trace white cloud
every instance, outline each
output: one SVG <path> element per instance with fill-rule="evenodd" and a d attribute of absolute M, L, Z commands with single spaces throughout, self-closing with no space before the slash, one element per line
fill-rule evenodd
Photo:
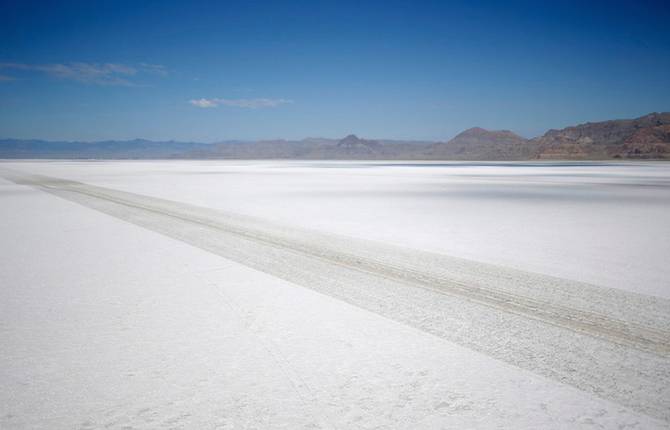
<path fill-rule="evenodd" d="M 217 107 L 217 103 L 213 100 L 210 100 L 202 98 L 203 99 L 194 99 L 189 101 L 189 103 L 197 107 L 204 108 L 210 108 Z"/>
<path fill-rule="evenodd" d="M 167 73 L 164 67 L 159 65 L 142 64 L 138 67 L 117 63 L 93 63 L 75 62 L 73 63 L 33 64 L 19 63 L 0 63 L 0 69 L 20 71 L 30 71 L 42 73 L 55 78 L 75 81 L 88 84 L 126 86 L 131 86 L 136 85 L 130 78 L 140 73 L 152 73 L 164 75 Z"/>
<path fill-rule="evenodd" d="M 194 99 L 189 101 L 189 103 L 197 107 L 204 108 L 214 108 L 222 105 L 225 106 L 253 109 L 264 108 L 270 108 L 277 107 L 283 104 L 289 104 L 294 102 L 292 100 L 284 99 L 270 99 L 266 98 L 246 99 L 236 99 L 214 98 L 206 99 L 205 97 L 200 99 Z"/>

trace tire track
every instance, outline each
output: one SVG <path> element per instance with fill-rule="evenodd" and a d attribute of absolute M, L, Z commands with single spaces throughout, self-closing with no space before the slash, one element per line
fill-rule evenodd
<path fill-rule="evenodd" d="M 171 202 L 164 201 L 159 205 L 152 205 L 151 201 L 156 199 L 129 194 L 124 198 L 115 190 L 113 195 L 108 190 L 79 183 L 48 178 L 31 184 L 58 190 L 75 192 L 129 207 L 146 211 L 238 235 L 257 242 L 319 258 L 328 262 L 397 281 L 411 283 L 440 293 L 458 296 L 502 311 L 509 312 L 597 337 L 602 337 L 614 342 L 644 351 L 666 355 L 670 354 L 670 332 L 616 319 L 609 316 L 536 300 L 530 297 L 474 284 L 469 285 L 441 276 L 419 270 L 406 263 L 384 261 L 365 255 L 355 254 L 355 248 L 344 251 L 335 246 L 328 236 L 324 235 L 317 245 L 313 240 L 301 240 L 302 233 L 292 237 L 252 228 L 231 222 L 223 223 L 218 220 L 182 211 Z M 136 201 L 139 196 L 145 203 Z M 165 203 L 173 207 L 166 209 Z"/>
<path fill-rule="evenodd" d="M 269 224 L 256 219 L 60 179 L 9 172 L 2 175 L 15 182 L 32 186 L 170 236 L 255 268 L 485 353 L 510 363 L 561 381 L 656 417 L 670 420 L 670 305 L 667 300 L 649 297 L 422 252 L 410 251 L 390 246 Z"/>

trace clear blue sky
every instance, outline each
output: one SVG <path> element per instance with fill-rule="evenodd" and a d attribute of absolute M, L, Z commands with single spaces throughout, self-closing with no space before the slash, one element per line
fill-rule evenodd
<path fill-rule="evenodd" d="M 35 1 L 0 1 L 0 137 L 86 140 L 142 138 L 168 140 L 217 141 L 227 139 L 338 137 L 351 133 L 373 138 L 447 139 L 467 127 L 507 128 L 526 136 L 580 122 L 640 116 L 649 112 L 670 110 L 670 6 L 667 1 L 491 2 L 353 1 L 256 2 L 142 1 Z"/>

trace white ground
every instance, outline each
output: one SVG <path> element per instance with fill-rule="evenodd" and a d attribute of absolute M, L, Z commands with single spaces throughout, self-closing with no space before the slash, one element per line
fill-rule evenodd
<path fill-rule="evenodd" d="M 397 163 L 194 161 L 190 162 L 44 162 L 12 164 L 12 168 L 208 207 L 257 216 L 262 218 L 324 231 L 365 238 L 591 283 L 670 298 L 670 239 L 670 167 L 669 163 L 570 164 L 564 165 L 499 163 L 490 165 L 454 163 L 428 167 Z"/>
<path fill-rule="evenodd" d="M 504 428 L 667 428 L 662 411 L 627 406 L 477 352 L 435 335 L 240 264 L 188 244 L 25 185 L 0 179 L 0 387 L 0 428 Z M 665 164 L 541 166 L 373 166 L 363 163 L 193 162 L 28 162 L 0 164 L 15 170 L 52 176 L 261 218 L 281 223 L 394 244 L 663 297 L 670 297 L 670 240 L 670 167 Z M 662 363 L 657 376 L 669 371 Z"/>

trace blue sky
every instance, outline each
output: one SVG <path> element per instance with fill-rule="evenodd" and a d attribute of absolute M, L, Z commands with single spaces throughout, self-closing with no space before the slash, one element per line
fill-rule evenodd
<path fill-rule="evenodd" d="M 667 2 L 536 2 L 306 1 L 302 2 L 98 1 L 37 2 L 0 0 L 0 137 L 85 140 L 148 138 L 158 140 L 216 141 L 230 139 L 302 138 L 309 136 L 340 137 L 350 133 L 372 138 L 443 140 L 469 127 L 506 128 L 530 137 L 547 130 L 581 122 L 630 117 L 670 109 L 670 11 Z"/>

